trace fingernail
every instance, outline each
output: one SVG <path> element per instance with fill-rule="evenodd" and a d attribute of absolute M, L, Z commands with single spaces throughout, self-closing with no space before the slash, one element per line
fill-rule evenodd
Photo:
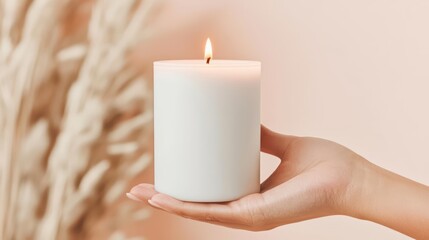
<path fill-rule="evenodd" d="M 152 206 L 160 209 L 164 209 L 162 207 L 155 202 L 150 199 L 149 198 L 148 203 Z"/>
<path fill-rule="evenodd" d="M 130 193 L 134 195 L 134 196 L 138 196 L 145 199 L 149 199 L 153 194 L 153 190 L 148 188 L 149 187 L 142 184 L 140 185 L 134 186 L 130 191 Z"/>
<path fill-rule="evenodd" d="M 126 195 L 129 199 L 139 202 L 143 202 L 141 199 L 131 193 L 126 193 Z"/>

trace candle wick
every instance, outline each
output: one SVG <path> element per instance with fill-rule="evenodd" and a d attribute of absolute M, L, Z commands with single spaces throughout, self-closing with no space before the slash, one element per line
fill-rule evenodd
<path fill-rule="evenodd" d="M 211 57 L 208 57 L 206 61 L 206 64 L 209 64 L 211 59 Z"/>

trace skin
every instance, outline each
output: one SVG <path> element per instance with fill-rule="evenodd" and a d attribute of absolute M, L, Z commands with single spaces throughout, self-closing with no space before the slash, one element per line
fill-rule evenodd
<path fill-rule="evenodd" d="M 330 215 L 345 215 L 378 223 L 417 239 L 429 239 L 429 191 L 429 187 L 397 175 L 373 164 L 347 148 L 331 141 L 316 138 L 282 135 L 261 126 L 261 151 L 274 155 L 280 159 L 281 163 L 269 178 L 261 184 L 261 192 L 249 195 L 235 201 L 224 203 L 196 203 L 180 201 L 169 196 L 155 191 L 153 185 L 144 183 L 133 187 L 127 195 L 131 199 L 139 201 L 146 201 L 155 208 L 187 218 L 228 227 L 256 231 L 268 230 L 282 225 Z"/>

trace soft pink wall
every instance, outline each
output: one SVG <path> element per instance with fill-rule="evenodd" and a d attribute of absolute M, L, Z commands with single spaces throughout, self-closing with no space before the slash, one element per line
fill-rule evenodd
<path fill-rule="evenodd" d="M 377 164 L 418 181 L 429 184 L 429 16 L 429 0 L 367 0 L 353 1 L 331 0 L 322 1 L 316 0 L 291 1 L 283 0 L 256 1 L 250 0 L 222 0 L 212 1 L 190 0 L 165 0 L 160 9 L 158 19 L 149 25 L 154 34 L 133 57 L 138 61 L 147 64 L 156 59 L 202 58 L 205 38 L 211 37 L 216 58 L 246 59 L 261 60 L 263 64 L 262 93 L 262 122 L 271 128 L 289 134 L 318 136 L 339 142 L 353 149 Z M 188 239 L 249 239 L 408 239 L 402 235 L 378 225 L 345 217 L 330 217 L 284 226 L 271 231 L 255 233 L 228 229 L 183 219 L 156 211 L 151 222 L 141 226 L 143 234 L 150 239 Z M 263 176 L 267 175 L 275 167 L 276 161 L 263 155 Z"/>

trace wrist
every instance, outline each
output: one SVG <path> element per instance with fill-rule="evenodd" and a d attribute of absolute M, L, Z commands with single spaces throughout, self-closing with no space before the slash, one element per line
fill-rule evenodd
<path fill-rule="evenodd" d="M 362 160 L 357 174 L 356 172 L 356 179 L 354 179 L 350 189 L 347 203 L 347 210 L 346 215 L 356 218 L 364 220 L 374 221 L 373 216 L 379 202 L 382 201 L 383 195 L 383 190 L 390 184 L 387 183 L 382 169 L 366 160 Z"/>
<path fill-rule="evenodd" d="M 379 175 L 380 169 L 375 165 L 358 155 L 353 161 L 353 170 L 350 177 L 349 182 L 345 188 L 339 202 L 339 214 L 348 216 L 365 220 L 369 220 L 368 212 L 370 212 L 372 207 L 371 199 L 377 194 L 379 194 L 378 189 L 382 187 L 377 185 L 383 185 L 382 180 Z"/>
<path fill-rule="evenodd" d="M 347 190 L 346 203 L 344 214 L 353 217 L 378 223 L 418 239 L 425 239 L 429 237 L 429 231 L 421 226 L 429 224 L 429 192 L 428 187 L 398 175 L 362 159 L 360 166 L 355 175 Z"/>

